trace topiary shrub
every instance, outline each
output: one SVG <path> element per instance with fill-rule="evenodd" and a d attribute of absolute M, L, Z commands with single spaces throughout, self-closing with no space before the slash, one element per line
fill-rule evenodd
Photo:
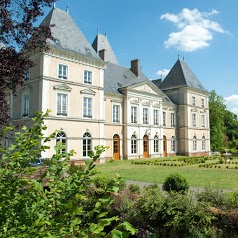
<path fill-rule="evenodd" d="M 183 194 L 187 193 L 188 189 L 189 189 L 189 185 L 186 179 L 182 176 L 178 174 L 172 174 L 166 178 L 163 184 L 162 188 L 164 191 L 171 192 L 169 191 L 178 192 Z"/>

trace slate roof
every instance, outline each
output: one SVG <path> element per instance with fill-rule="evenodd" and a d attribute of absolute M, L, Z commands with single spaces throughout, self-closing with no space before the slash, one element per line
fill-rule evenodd
<path fill-rule="evenodd" d="M 51 29 L 52 34 L 53 38 L 54 36 L 55 42 L 49 39 L 47 39 L 47 43 L 52 46 L 56 48 L 63 49 L 88 56 L 93 58 L 100 59 L 99 57 L 85 37 L 80 30 L 71 17 L 67 12 L 57 8 L 53 8 L 42 22 L 41 25 L 45 26 L 54 25 Z"/>
<path fill-rule="evenodd" d="M 169 73 L 160 85 L 159 87 L 161 90 L 174 89 L 174 88 L 187 87 L 194 89 L 199 89 L 199 90 L 207 92 L 207 91 L 191 70 L 187 64 L 184 61 L 178 60 L 177 61 L 170 71 Z"/>
<path fill-rule="evenodd" d="M 152 82 L 141 72 L 139 72 L 139 77 L 138 77 L 132 72 L 130 68 L 128 68 L 118 65 L 110 63 L 107 63 L 106 68 L 104 72 L 104 77 L 105 81 L 104 82 L 104 86 L 105 92 L 116 94 L 121 94 L 120 89 L 122 89 L 126 87 L 135 85 L 141 83 L 147 83 L 151 84 Z M 163 102 L 170 104 L 173 104 L 169 97 L 161 91 L 161 95 L 163 95 Z M 158 90 L 160 91 L 159 87 Z"/>
<path fill-rule="evenodd" d="M 101 34 L 97 34 L 97 35 L 92 45 L 92 46 L 97 53 L 100 51 L 105 49 L 106 51 L 106 62 L 109 62 L 115 64 L 119 64 L 116 55 L 114 53 L 112 48 L 106 36 L 105 36 Z"/>

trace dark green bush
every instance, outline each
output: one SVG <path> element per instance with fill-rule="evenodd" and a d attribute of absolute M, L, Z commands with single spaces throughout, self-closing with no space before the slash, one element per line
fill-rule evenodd
<path fill-rule="evenodd" d="M 188 189 L 189 189 L 189 185 L 186 179 L 182 176 L 178 174 L 170 174 L 172 175 L 168 176 L 164 182 L 162 187 L 164 191 L 171 192 L 169 191 L 178 192 L 183 194 L 187 193 Z"/>

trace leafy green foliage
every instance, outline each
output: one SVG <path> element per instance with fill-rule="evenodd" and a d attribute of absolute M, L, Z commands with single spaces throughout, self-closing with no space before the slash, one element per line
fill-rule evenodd
<path fill-rule="evenodd" d="M 85 161 L 85 167 L 78 169 L 70 169 L 68 162 L 74 151 L 62 154 L 63 144 L 58 143 L 55 147 L 55 153 L 52 158 L 47 161 L 47 166 L 41 167 L 37 170 L 28 167 L 30 161 L 34 161 L 41 153 L 49 148 L 45 143 L 55 138 L 55 133 L 45 138 L 43 134 L 46 127 L 43 123 L 44 118 L 47 114 L 38 113 L 34 120 L 34 125 L 30 128 L 23 127 L 21 132 L 15 132 L 13 142 L 7 149 L 0 147 L 1 160 L 0 165 L 0 237 L 60 237 L 68 235 L 72 237 L 127 237 L 130 233 L 134 234 L 136 232 L 128 222 L 120 223 L 118 216 L 109 216 L 106 208 L 111 204 L 112 200 L 110 195 L 119 190 L 118 186 L 119 182 L 116 178 L 109 186 L 105 187 L 100 197 L 92 204 L 88 205 L 88 192 L 90 188 L 94 186 L 93 177 L 95 174 L 95 162 L 106 148 L 102 146 L 95 146 L 95 152 L 90 153 L 91 159 Z M 6 127 L 2 133 L 6 133 L 14 129 L 11 127 Z"/>
<path fill-rule="evenodd" d="M 169 176 L 165 179 L 165 180 L 163 184 L 163 190 L 164 190 L 168 192 L 173 191 L 173 192 L 186 193 L 188 191 L 189 187 L 187 180 L 182 176 L 178 174 L 173 174 Z"/>

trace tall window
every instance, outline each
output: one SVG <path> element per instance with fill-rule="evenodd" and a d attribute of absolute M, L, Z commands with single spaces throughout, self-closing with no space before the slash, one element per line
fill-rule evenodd
<path fill-rule="evenodd" d="M 159 111 L 158 110 L 154 110 L 154 114 L 153 112 L 154 118 L 154 125 L 158 125 L 159 123 L 159 117 L 158 119 Z"/>
<path fill-rule="evenodd" d="M 195 106 L 196 104 L 196 100 L 194 96 L 192 96 L 192 105 Z"/>
<path fill-rule="evenodd" d="M 85 70 L 84 73 L 84 83 L 87 84 L 92 84 L 92 72 L 90 71 Z"/>
<path fill-rule="evenodd" d="M 154 152 L 158 152 L 159 150 L 159 139 L 157 135 L 155 135 L 154 138 Z"/>
<path fill-rule="evenodd" d="M 171 127 L 175 127 L 175 114 L 173 113 L 171 113 Z"/>
<path fill-rule="evenodd" d="M 175 151 L 175 138 L 176 137 L 172 136 L 171 141 L 171 151 Z"/>
<path fill-rule="evenodd" d="M 132 135 L 131 140 L 131 152 L 132 154 L 136 154 L 137 152 L 137 139 L 136 135 Z"/>
<path fill-rule="evenodd" d="M 84 97 L 83 100 L 83 117 L 90 118 L 92 118 L 92 98 L 86 97 Z"/>
<path fill-rule="evenodd" d="M 120 121 L 120 109 L 119 105 L 113 105 L 113 122 L 115 123 L 119 123 Z"/>
<path fill-rule="evenodd" d="M 196 127 L 196 114 L 194 112 L 192 115 L 192 126 L 195 127 Z"/>
<path fill-rule="evenodd" d="M 201 115 L 201 124 L 204 129 L 205 127 L 205 115 Z"/>
<path fill-rule="evenodd" d="M 67 99 L 68 95 L 66 94 L 58 93 L 57 96 L 57 115 L 67 116 Z"/>
<path fill-rule="evenodd" d="M 29 70 L 27 70 L 24 75 L 24 81 L 28 81 L 30 77 Z"/>
<path fill-rule="evenodd" d="M 163 126 L 166 126 L 166 112 L 163 112 Z"/>
<path fill-rule="evenodd" d="M 62 131 L 56 134 L 56 143 L 60 143 L 59 142 L 63 145 L 61 145 L 62 147 L 60 151 L 61 154 L 65 153 L 67 150 L 67 141 L 66 137 L 67 138 L 66 134 Z"/>
<path fill-rule="evenodd" d="M 193 151 L 196 151 L 197 149 L 197 139 L 195 135 L 193 138 Z"/>
<path fill-rule="evenodd" d="M 204 99 L 201 99 L 201 107 L 205 107 L 205 103 Z"/>
<path fill-rule="evenodd" d="M 148 124 L 148 108 L 143 108 L 143 124 Z"/>
<path fill-rule="evenodd" d="M 22 98 L 23 102 L 22 103 L 22 116 L 24 117 L 28 117 L 29 115 L 29 95 L 23 95 Z"/>
<path fill-rule="evenodd" d="M 137 123 L 137 107 L 133 106 L 131 108 L 131 123 Z"/>
<path fill-rule="evenodd" d="M 202 138 L 202 150 L 205 151 L 206 149 L 206 140 L 204 135 Z"/>
<path fill-rule="evenodd" d="M 86 132 L 85 134 L 84 132 L 83 139 L 83 157 L 88 157 L 89 155 L 89 153 L 92 149 L 92 138 L 90 133 Z"/>
<path fill-rule="evenodd" d="M 68 75 L 68 67 L 65 65 L 59 64 L 58 67 L 58 78 L 61 79 L 66 80 Z"/>

